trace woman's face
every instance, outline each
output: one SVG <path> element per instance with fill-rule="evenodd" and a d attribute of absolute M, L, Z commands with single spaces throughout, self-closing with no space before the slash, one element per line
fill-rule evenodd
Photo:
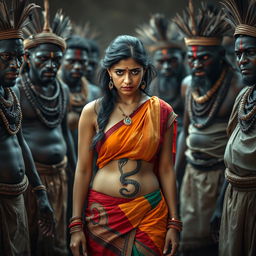
<path fill-rule="evenodd" d="M 141 83 L 143 76 L 145 72 L 144 67 L 139 64 L 132 58 L 127 58 L 129 59 L 124 59 L 115 64 L 109 69 L 108 68 L 108 72 L 113 81 L 113 83 L 119 94 L 128 95 L 132 95 L 137 92 Z"/>

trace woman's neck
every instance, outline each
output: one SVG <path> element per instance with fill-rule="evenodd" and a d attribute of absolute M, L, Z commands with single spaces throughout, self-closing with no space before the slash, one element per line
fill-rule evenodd
<path fill-rule="evenodd" d="M 130 105 L 136 103 L 138 103 L 141 99 L 142 97 L 143 99 L 143 95 L 142 92 L 138 91 L 138 92 L 132 95 L 118 95 L 117 103 L 121 103 L 125 105 Z"/>

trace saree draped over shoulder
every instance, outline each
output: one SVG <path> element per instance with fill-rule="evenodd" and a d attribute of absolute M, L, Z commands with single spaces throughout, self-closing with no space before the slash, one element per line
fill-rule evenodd
<path fill-rule="evenodd" d="M 97 164 L 99 169 L 105 166 L 110 161 L 123 158 L 128 158 L 132 160 L 140 159 L 144 161 L 157 163 L 157 156 L 166 131 L 174 123 L 173 150 L 173 156 L 176 152 L 176 142 L 177 128 L 176 115 L 172 110 L 171 106 L 157 97 L 153 96 L 139 107 L 130 117 L 132 117 L 132 125 L 128 126 L 123 124 L 123 120 L 116 124 L 105 133 L 105 137 L 102 142 L 97 145 L 98 157 Z"/>
<path fill-rule="evenodd" d="M 149 194 L 135 198 L 121 198 L 109 196 L 94 190 L 89 190 L 88 203 L 86 211 L 86 226 L 85 231 L 87 239 L 87 246 L 89 255 L 98 256 L 102 255 L 107 256 L 115 256 L 120 255 L 129 256 L 146 255 L 144 256 L 162 255 L 166 232 L 168 209 L 164 198 L 160 190 L 155 191 Z M 152 97 L 145 102 L 130 116 L 132 119 L 132 125 L 126 127 L 121 120 L 106 132 L 104 140 L 97 145 L 98 157 L 97 164 L 100 169 L 113 160 L 124 158 L 135 160 L 141 159 L 142 161 L 153 162 L 157 176 L 158 157 L 164 135 L 168 128 L 174 125 L 173 148 L 173 152 L 175 155 L 176 136 L 177 130 L 176 115 L 168 104 L 156 97 Z"/>

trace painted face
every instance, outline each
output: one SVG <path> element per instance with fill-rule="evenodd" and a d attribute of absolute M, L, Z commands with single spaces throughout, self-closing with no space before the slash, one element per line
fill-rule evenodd
<path fill-rule="evenodd" d="M 112 66 L 108 71 L 110 76 L 113 80 L 114 85 L 117 90 L 119 94 L 127 95 L 131 95 L 137 92 L 142 80 L 144 73 L 144 67 L 139 64 L 132 58 L 128 58 L 120 61 Z"/>
<path fill-rule="evenodd" d="M 165 49 L 157 50 L 154 55 L 153 60 L 154 60 L 154 64 L 160 76 L 164 76 L 168 77 L 175 76 L 179 75 L 182 71 L 182 68 L 183 58 L 181 50 L 177 49 L 173 49 L 169 48 L 170 49 Z"/>
<path fill-rule="evenodd" d="M 235 50 L 236 60 L 241 72 L 243 79 L 243 81 L 246 85 L 251 86 L 255 84 L 256 82 L 256 39 L 255 37 L 245 36 L 241 36 L 236 39 L 235 44 Z"/>
<path fill-rule="evenodd" d="M 89 57 L 88 55 L 89 59 L 88 64 L 86 70 L 86 78 L 90 81 L 94 80 L 93 79 L 98 66 L 99 57 L 97 52 L 93 51 L 91 53 L 90 51 Z"/>
<path fill-rule="evenodd" d="M 86 70 L 86 68 L 88 64 L 88 56 L 86 51 L 81 49 L 67 49 L 67 50 L 63 58 L 61 70 L 62 70 L 62 76 L 64 80 L 67 84 L 73 86 L 71 85 L 77 84 L 78 81 L 82 78 L 80 77 L 85 76 Z"/>
<path fill-rule="evenodd" d="M 210 80 L 214 81 L 218 78 L 222 68 L 222 63 L 224 52 L 221 47 L 215 46 L 189 46 L 187 55 L 188 59 L 188 63 L 191 70 L 192 77 L 196 77 L 201 78 L 206 77 Z"/>
<path fill-rule="evenodd" d="M 61 48 L 56 45 L 52 44 L 42 44 L 28 51 L 28 61 L 30 66 L 29 73 L 30 78 L 33 83 L 38 84 L 48 84 L 54 81 L 56 77 L 57 72 L 60 66 L 62 57 L 63 55 Z"/>
<path fill-rule="evenodd" d="M 23 61 L 24 53 L 23 43 L 21 39 L 9 39 L 7 40 L 0 40 L 0 86 L 6 87 L 10 87 L 15 85 L 15 82 L 19 74 L 19 71 Z"/>

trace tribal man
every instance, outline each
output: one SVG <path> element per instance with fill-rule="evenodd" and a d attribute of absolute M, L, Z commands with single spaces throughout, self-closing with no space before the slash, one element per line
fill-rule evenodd
<path fill-rule="evenodd" d="M 41 229 L 41 234 L 45 236 L 51 236 L 53 231 L 54 224 L 53 213 L 48 201 L 45 186 L 43 186 L 35 168 L 32 156 L 28 146 L 23 137 L 21 128 L 22 116 L 19 100 L 20 93 L 14 85 L 22 63 L 24 54 L 22 28 L 28 21 L 28 16 L 32 9 L 40 7 L 33 4 L 26 5 L 26 1 L 10 0 L 0 2 L 0 82 L 0 183 L 0 255 L 7 256 L 30 256 L 29 235 L 27 217 L 23 195 L 28 186 L 28 180 L 36 198 L 37 206 L 39 210 L 38 222 L 37 224 Z"/>
<path fill-rule="evenodd" d="M 102 96 L 101 89 L 98 85 L 95 84 L 96 76 L 97 70 L 98 72 L 98 68 L 100 53 L 99 47 L 95 39 L 97 37 L 98 33 L 97 31 L 93 30 L 88 22 L 83 26 L 77 25 L 72 24 L 73 34 L 74 36 L 78 36 L 84 39 L 87 46 L 87 56 L 88 60 L 85 66 L 85 73 L 83 78 L 83 82 L 87 82 L 87 103 L 92 101 Z"/>
<path fill-rule="evenodd" d="M 86 69 L 88 62 L 88 55 L 89 47 L 86 39 L 77 35 L 73 35 L 66 40 L 67 47 L 63 58 L 62 63 L 60 70 L 60 77 L 63 82 L 69 86 L 70 92 L 70 106 L 68 112 L 68 122 L 74 141 L 75 147 L 77 150 L 78 136 L 78 123 L 81 112 L 86 103 L 88 103 L 87 99 L 88 93 L 88 82 L 85 77 Z"/>
<path fill-rule="evenodd" d="M 188 7 L 185 11 L 183 17 L 177 15 L 174 20 L 180 29 L 185 35 L 185 42 L 188 47 L 187 52 L 188 63 L 191 70 L 191 75 L 184 79 L 187 88 L 186 95 L 186 110 L 184 114 L 183 130 L 178 141 L 176 168 L 179 187 L 181 186 L 180 197 L 180 212 L 184 227 L 181 237 L 181 250 L 184 255 L 217 255 L 218 251 L 218 245 L 212 238 L 210 228 L 210 220 L 216 204 L 224 178 L 224 151 L 228 138 L 226 132 L 227 123 L 236 97 L 239 91 L 240 79 L 240 75 L 235 72 L 225 59 L 225 51 L 221 44 L 222 38 L 228 29 L 223 12 L 215 10 L 211 12 L 204 3 L 200 8 L 196 17 L 191 0 Z"/>
<path fill-rule="evenodd" d="M 152 55 L 153 63 L 157 69 L 158 75 L 156 79 L 152 83 L 153 90 L 150 93 L 159 97 L 170 104 L 178 115 L 178 132 L 181 132 L 183 118 L 184 106 L 184 98 L 181 91 L 181 83 L 186 74 L 184 63 L 184 44 L 181 38 L 180 34 L 178 34 L 176 25 L 168 20 L 164 15 L 158 13 L 151 16 L 149 24 L 145 24 L 136 29 L 138 35 Z"/>
<path fill-rule="evenodd" d="M 48 1 L 45 1 L 45 19 L 44 28 L 40 25 L 38 12 L 34 13 L 34 23 L 30 26 L 26 26 L 26 31 L 32 34 L 24 41 L 25 55 L 25 63 L 21 71 L 21 78 L 18 83 L 21 95 L 21 106 L 24 117 L 23 128 L 25 137 L 31 150 L 39 174 L 44 184 L 47 188 L 50 201 L 54 210 L 56 225 L 55 240 L 52 244 L 38 236 L 38 229 L 35 221 L 37 214 L 37 209 L 34 205 L 34 196 L 30 189 L 26 195 L 26 206 L 29 210 L 28 215 L 28 220 L 30 225 L 31 251 L 36 255 L 65 255 L 67 254 L 66 231 L 67 189 L 67 178 L 66 174 L 67 158 L 71 170 L 75 169 L 75 159 L 73 141 L 67 123 L 67 111 L 69 90 L 67 86 L 59 81 L 56 77 L 66 45 L 64 39 L 50 30 L 49 23 L 49 10 Z M 53 23 L 60 33 L 66 25 L 65 21 L 64 24 L 57 25 Z M 64 20 L 59 19 L 60 22 Z"/>
<path fill-rule="evenodd" d="M 239 256 L 241 255 L 252 256 L 256 255 L 256 223 L 255 219 L 256 213 L 256 2 L 253 0 L 225 0 L 223 5 L 227 8 L 228 20 L 235 29 L 234 38 L 235 36 L 235 50 L 236 60 L 243 79 L 243 84 L 247 86 L 242 90 L 236 99 L 229 123 L 228 130 L 230 136 L 227 145 L 224 158 L 226 166 L 225 176 L 229 184 L 226 190 L 221 221 L 219 245 L 219 256 Z"/>

